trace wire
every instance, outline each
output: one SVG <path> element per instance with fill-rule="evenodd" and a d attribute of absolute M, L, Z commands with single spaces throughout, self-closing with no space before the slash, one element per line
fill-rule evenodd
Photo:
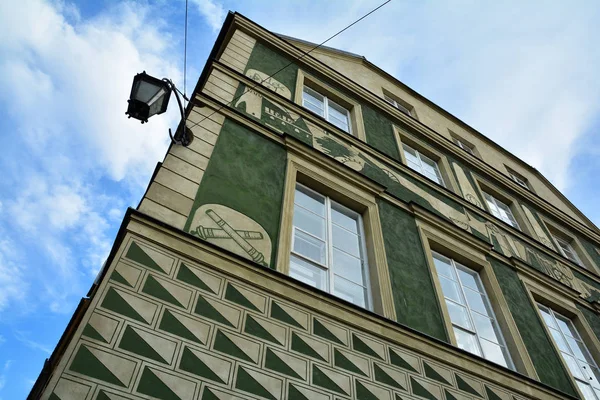
<path fill-rule="evenodd" d="M 225 107 L 231 105 L 249 91 L 254 89 L 276 75 L 295 63 L 295 61 L 299 61 L 306 56 L 340 34 L 367 17 L 384 6 L 392 0 L 388 0 L 383 3 L 352 23 L 328 38 L 308 51 L 298 58 L 294 57 L 294 60 L 290 62 L 286 65 L 281 68 L 261 81 L 256 83 L 250 88 L 246 87 L 243 93 L 236 97 L 226 104 L 221 106 L 216 110 L 210 114 L 199 121 L 188 127 L 188 129 L 193 128 L 212 116 L 217 113 Z"/>
<path fill-rule="evenodd" d="M 186 0 L 185 5 L 185 22 L 184 27 L 185 25 L 184 32 L 184 70 L 183 74 L 184 90 L 183 96 L 185 100 L 187 100 L 186 91 L 187 63 L 187 34 L 188 28 L 187 30 L 188 22 L 188 0 Z"/>

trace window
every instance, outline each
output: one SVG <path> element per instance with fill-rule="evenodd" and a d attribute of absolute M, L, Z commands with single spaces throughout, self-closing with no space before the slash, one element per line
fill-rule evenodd
<path fill-rule="evenodd" d="M 597 365 L 593 359 L 571 320 L 561 315 L 550 308 L 538 303 L 538 308 L 554 342 L 557 347 L 584 397 L 585 400 L 600 400 L 600 373 Z"/>
<path fill-rule="evenodd" d="M 515 218 L 509 206 L 486 192 L 482 192 L 486 201 L 491 214 L 505 222 L 510 225 L 518 229 L 521 229 Z"/>
<path fill-rule="evenodd" d="M 435 182 L 445 187 L 445 184 L 439 169 L 438 165 L 435 161 L 409 146 L 405 144 L 402 144 L 403 149 L 407 164 L 410 168 L 424 175 Z"/>
<path fill-rule="evenodd" d="M 475 156 L 475 154 L 472 146 L 466 143 L 462 140 L 458 138 L 454 138 L 455 143 L 462 149 L 470 154 Z"/>
<path fill-rule="evenodd" d="M 412 116 L 410 110 L 405 106 L 396 100 L 384 93 L 384 99 L 393 106 L 405 114 L 409 116 Z"/>
<path fill-rule="evenodd" d="M 350 112 L 346 109 L 325 96 L 307 86 L 304 86 L 302 96 L 302 105 L 306 108 L 324 118 L 329 122 L 346 132 L 351 133 L 350 124 Z"/>
<path fill-rule="evenodd" d="M 435 266 L 442 291 L 455 336 L 458 347 L 469 352 L 485 358 L 503 366 L 514 369 L 512 361 L 490 304 L 489 300 L 478 273 L 455 261 L 436 252 L 432 252 Z"/>
<path fill-rule="evenodd" d="M 509 172 L 509 177 L 515 182 L 522 187 L 528 190 L 530 190 L 528 183 L 526 178 L 525 178 L 521 175 L 507 168 L 508 174 Z"/>
<path fill-rule="evenodd" d="M 316 288 L 326 291 L 357 305 L 369 308 L 368 269 L 364 244 L 364 233 L 361 215 L 302 185 L 296 184 L 294 200 L 294 208 L 290 265 L 290 276 Z"/>
<path fill-rule="evenodd" d="M 569 241 L 564 238 L 554 234 L 551 234 L 558 248 L 560 253 L 565 257 L 577 264 L 582 266 L 582 263 L 575 250 Z"/>

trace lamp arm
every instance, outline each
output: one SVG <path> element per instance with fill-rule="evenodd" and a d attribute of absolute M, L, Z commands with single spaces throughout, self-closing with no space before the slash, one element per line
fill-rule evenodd
<path fill-rule="evenodd" d="M 174 137 L 170 128 L 169 129 L 169 134 L 172 142 L 176 144 L 180 144 L 184 146 L 188 146 L 191 142 L 193 138 L 193 134 L 186 125 L 184 108 L 180 97 L 178 92 L 179 92 L 174 83 L 170 79 L 164 78 L 163 80 L 168 84 L 171 90 L 175 95 L 179 108 L 181 116 L 182 130 L 183 131 L 180 136 L 177 131 Z M 177 138 L 178 135 L 180 138 Z"/>

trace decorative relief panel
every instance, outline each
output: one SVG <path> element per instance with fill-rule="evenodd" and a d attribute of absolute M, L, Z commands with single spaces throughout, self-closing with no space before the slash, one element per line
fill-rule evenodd
<path fill-rule="evenodd" d="M 42 398 L 56 400 L 159 399 L 163 400 L 336 399 L 410 400 L 497 399 L 524 400 L 506 389 L 413 352 L 405 348 L 333 320 L 253 286 L 222 275 L 214 270 L 178 258 L 162 250 L 134 239 L 125 244 L 126 250 L 102 283 L 97 306 L 83 319 L 80 336 L 73 339 L 74 349 L 65 354 L 65 369 L 54 372 L 57 379 L 50 384 Z M 119 271 L 138 271 L 124 277 Z"/>

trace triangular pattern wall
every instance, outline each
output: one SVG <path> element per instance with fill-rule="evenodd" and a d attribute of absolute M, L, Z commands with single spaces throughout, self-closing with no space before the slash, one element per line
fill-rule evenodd
<path fill-rule="evenodd" d="M 122 245 L 127 249 L 107 276 L 107 282 L 98 294 L 97 304 L 83 324 L 73 350 L 67 357 L 66 368 L 58 374 L 59 378 L 49 386 L 46 399 L 125 400 L 141 399 L 180 400 L 240 400 L 257 399 L 280 400 L 341 400 L 348 399 L 381 400 L 524 399 L 508 391 L 434 360 L 430 360 L 401 346 L 357 330 L 242 282 L 178 257 L 165 250 L 136 239 Z M 156 261 L 152 255 L 160 255 Z"/>

